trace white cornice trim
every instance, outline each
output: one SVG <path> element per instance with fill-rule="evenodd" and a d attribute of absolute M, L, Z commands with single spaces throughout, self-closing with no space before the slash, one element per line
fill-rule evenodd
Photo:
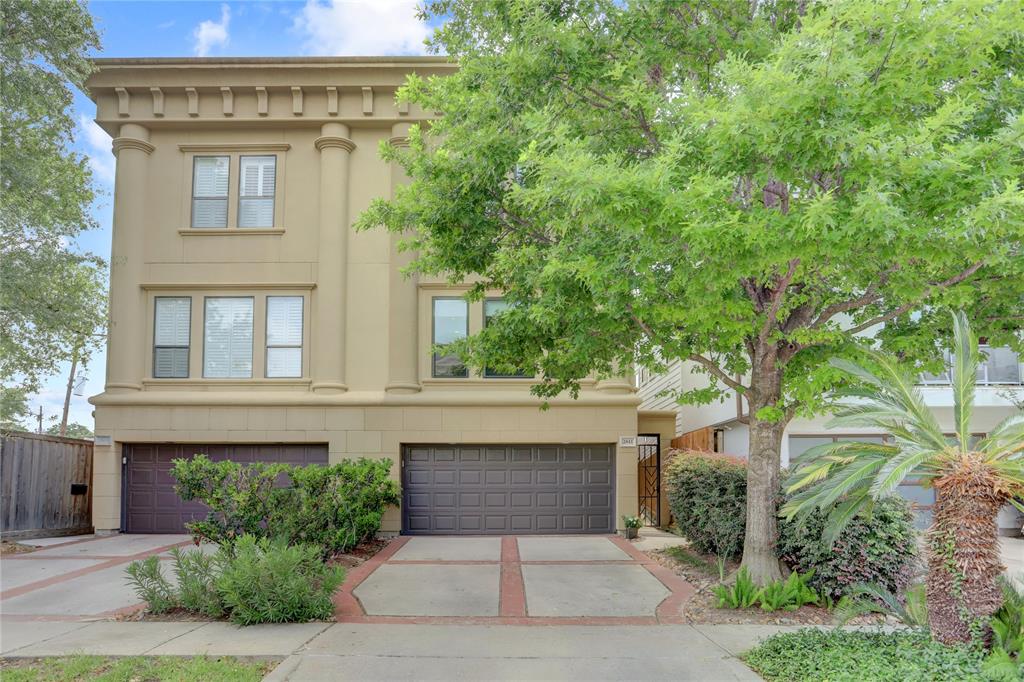
<path fill-rule="evenodd" d="M 144 290 L 250 290 L 254 291 L 269 290 L 313 290 L 316 286 L 316 282 L 179 282 L 144 282 L 139 285 Z"/>
<path fill-rule="evenodd" d="M 252 143 L 223 143 L 201 144 L 179 144 L 178 149 L 182 152 L 213 152 L 222 151 L 226 152 L 239 151 L 287 151 L 291 149 L 291 145 L 287 143 L 272 143 L 254 142 Z"/>

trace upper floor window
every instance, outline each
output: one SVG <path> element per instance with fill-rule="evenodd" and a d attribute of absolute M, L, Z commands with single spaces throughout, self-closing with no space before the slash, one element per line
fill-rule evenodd
<path fill-rule="evenodd" d="M 432 343 L 436 346 L 442 346 L 464 338 L 468 335 L 468 303 L 462 298 L 441 298 L 433 298 L 432 307 L 433 330 Z M 433 357 L 432 376 L 440 378 L 468 378 L 468 369 L 457 355 L 434 352 Z"/>
<path fill-rule="evenodd" d="M 266 336 L 266 377 L 271 378 L 293 378 L 302 376 L 303 310 L 303 296 L 267 296 Z"/>
<path fill-rule="evenodd" d="M 189 357 L 190 343 L 191 297 L 156 297 L 154 303 L 154 341 L 153 374 L 155 378 L 187 378 L 189 374 Z"/>
<path fill-rule="evenodd" d="M 228 217 L 228 201 L 230 156 L 195 156 L 193 166 L 192 215 L 191 227 L 196 228 L 226 228 Z"/>
<path fill-rule="evenodd" d="M 252 374 L 253 336 L 253 315 L 254 299 L 250 297 L 206 297 L 205 303 L 203 376 L 207 378 L 250 378 Z"/>
<path fill-rule="evenodd" d="M 238 227 L 269 228 L 274 226 L 274 213 L 276 170 L 276 156 L 240 156 L 240 169 Z"/>
<path fill-rule="evenodd" d="M 1021 358 L 1012 349 L 1005 347 L 992 347 L 985 345 L 980 345 L 979 350 L 981 357 L 977 374 L 977 384 L 982 385 L 1019 385 L 1024 383 L 1024 367 L 1021 362 Z M 921 383 L 942 385 L 951 383 L 951 373 L 949 369 L 952 363 L 952 355 L 946 351 L 944 358 L 946 368 L 940 375 L 924 373 L 920 378 Z"/>
<path fill-rule="evenodd" d="M 485 299 L 483 307 L 484 319 L 484 327 L 488 326 L 494 318 L 509 308 L 510 304 L 503 299 L 495 298 L 490 299 Z M 484 373 L 485 378 L 525 378 L 531 376 L 521 370 L 510 373 L 505 373 L 485 366 Z"/>

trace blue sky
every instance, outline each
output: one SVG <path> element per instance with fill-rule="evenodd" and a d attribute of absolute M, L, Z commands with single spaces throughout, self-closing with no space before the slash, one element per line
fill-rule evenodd
<path fill-rule="evenodd" d="M 306 0 L 262 2 L 122 1 L 102 0 L 88 3 L 102 38 L 102 50 L 94 56 L 119 57 L 357 55 L 393 55 L 425 53 L 423 42 L 432 30 L 415 17 L 415 0 Z M 109 259 L 111 236 L 111 212 L 115 164 L 110 149 L 110 138 L 93 121 L 95 106 L 83 93 L 76 93 L 73 115 L 78 124 L 74 147 L 89 158 L 99 196 L 92 210 L 99 227 L 79 236 L 77 247 Z M 103 391 L 106 357 L 102 350 L 95 355 L 84 372 L 87 377 L 80 395 L 73 395 L 69 420 L 93 427 L 88 397 Z M 42 406 L 45 427 L 60 417 L 69 368 L 65 365 L 60 373 L 45 381 L 41 392 L 30 397 L 30 407 L 34 413 Z"/>

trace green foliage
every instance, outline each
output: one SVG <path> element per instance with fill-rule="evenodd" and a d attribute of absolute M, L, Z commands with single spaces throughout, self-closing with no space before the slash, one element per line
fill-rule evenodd
<path fill-rule="evenodd" d="M 200 453 L 190 459 L 175 459 L 171 472 L 178 482 L 176 489 L 183 500 L 198 500 L 212 509 L 205 519 L 186 525 L 196 538 L 230 546 L 241 535 L 260 537 L 282 537 L 292 544 L 303 543 L 319 546 L 325 554 L 347 551 L 379 531 L 382 516 L 387 507 L 400 503 L 398 485 L 389 478 L 390 460 L 348 459 L 330 466 L 311 465 L 303 467 L 277 463 L 244 463 L 229 461 L 214 462 Z"/>
<path fill-rule="evenodd" d="M 22 388 L 13 388 L 0 386 L 0 429 L 7 430 L 25 430 L 24 420 L 31 415 L 27 400 L 27 391 Z"/>
<path fill-rule="evenodd" d="M 848 594 L 854 585 L 874 583 L 893 593 L 902 593 L 911 578 L 917 554 L 917 533 L 913 525 L 913 514 L 907 502 L 893 495 L 879 500 L 869 514 L 854 517 L 832 544 L 825 540 L 826 514 L 814 512 L 801 521 L 787 520 L 780 521 L 777 551 L 781 559 L 793 569 L 802 572 L 814 570 L 812 587 L 834 598 Z"/>
<path fill-rule="evenodd" d="M 139 598 L 147 603 L 150 611 L 154 613 L 163 613 L 178 607 L 178 598 L 172 585 L 163 574 L 161 563 L 158 557 L 154 555 L 141 560 L 134 561 L 126 567 L 127 579 Z"/>
<path fill-rule="evenodd" d="M 894 618 L 907 627 L 923 629 L 928 629 L 928 614 L 925 583 L 916 583 L 908 588 L 903 596 L 902 600 L 886 587 L 876 584 L 860 584 L 851 587 L 835 609 L 836 624 L 842 625 L 859 616 L 871 613 L 878 613 Z"/>
<path fill-rule="evenodd" d="M 751 578 L 746 568 L 741 568 L 738 572 L 733 583 L 714 586 L 713 591 L 718 599 L 718 608 L 747 608 L 753 606 L 757 601 L 760 595 L 760 591 Z"/>
<path fill-rule="evenodd" d="M 762 610 L 769 611 L 783 610 L 792 611 L 808 604 L 819 604 L 820 598 L 817 592 L 812 588 L 808 586 L 809 579 L 813 577 L 813 570 L 807 574 L 801 575 L 794 571 L 785 580 L 768 583 L 762 587 L 758 597 Z"/>
<path fill-rule="evenodd" d="M 689 540 L 694 550 L 723 557 L 737 557 L 742 550 L 746 515 L 746 468 L 743 463 L 723 457 L 696 453 L 680 453 L 675 456 L 663 471 L 663 481 L 666 486 L 669 505 L 680 533 Z"/>
<path fill-rule="evenodd" d="M 676 561 L 699 570 L 705 574 L 712 575 L 716 572 L 716 568 L 701 556 L 694 553 L 684 547 L 678 546 L 673 546 L 665 549 L 664 553 Z M 719 571 L 719 579 L 724 581 L 724 575 Z"/>
<path fill-rule="evenodd" d="M 999 610 L 995 613 L 989 623 L 992 630 L 992 649 L 984 664 L 984 671 L 990 679 L 1009 682 L 1024 679 L 1024 593 L 1010 579 L 1004 578 L 1002 583 L 1003 603 Z"/>
<path fill-rule="evenodd" d="M 0 157 L 4 160 L 0 186 L 0 326 L 0 380 L 6 388 L 18 387 L 31 391 L 38 387 L 40 378 L 54 373 L 61 362 L 70 360 L 75 351 L 83 364 L 101 340 L 105 319 L 106 292 L 103 261 L 94 255 L 75 252 L 70 245 L 80 232 L 96 225 L 89 211 L 94 197 L 87 159 L 69 149 L 75 125 L 69 112 L 73 86 L 82 89 L 93 68 L 87 53 L 99 49 L 99 38 L 84 2 L 35 2 L 31 0 L 5 0 L 2 5 L 3 37 L 0 44 Z"/>
<path fill-rule="evenodd" d="M 174 570 L 177 580 L 177 603 L 183 609 L 213 618 L 219 618 L 224 614 L 225 608 L 221 597 L 217 591 L 215 583 L 221 565 L 231 559 L 222 551 L 215 555 L 209 555 L 197 549 L 185 551 L 180 548 L 173 548 L 171 552 L 174 564 Z"/>
<path fill-rule="evenodd" d="M 625 528 L 638 529 L 642 527 L 643 523 L 639 517 L 635 516 L 624 515 L 622 518 Z"/>
<path fill-rule="evenodd" d="M 92 439 L 94 435 L 93 431 L 87 426 L 74 422 L 67 424 L 64 436 L 68 438 L 88 439 Z M 46 434 L 60 436 L 60 423 L 52 425 L 46 429 Z"/>
<path fill-rule="evenodd" d="M 303 622 L 311 620 L 327 620 L 332 618 L 334 610 L 332 596 L 344 579 L 344 569 L 328 566 L 322 561 L 319 547 L 308 545 L 288 545 L 285 541 L 247 536 L 238 537 L 232 560 L 224 565 L 216 581 L 217 590 L 228 610 L 232 621 L 241 625 L 264 623 Z"/>
<path fill-rule="evenodd" d="M 53 657 L 4 662 L 3 675 L 5 682 L 61 682 L 92 679 L 105 681 L 170 680 L 177 682 L 206 682 L 210 680 L 221 682 L 259 682 L 275 664 L 264 661 L 246 661 L 230 657 L 184 656 L 149 657 L 120 657 L 110 658 L 102 656 L 76 655 L 67 657 Z"/>
<path fill-rule="evenodd" d="M 822 680 L 833 682 L 931 682 L 935 680 L 981 680 L 982 652 L 973 648 L 942 645 L 931 640 L 924 632 L 881 632 L 808 629 L 777 635 L 769 638 L 743 656 L 744 661 L 769 682 L 818 682 Z"/>

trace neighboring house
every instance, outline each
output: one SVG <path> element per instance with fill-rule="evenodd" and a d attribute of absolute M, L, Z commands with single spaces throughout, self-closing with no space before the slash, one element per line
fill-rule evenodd
<path fill-rule="evenodd" d="M 678 405 L 672 395 L 679 391 L 707 385 L 707 375 L 693 373 L 693 363 L 676 361 L 670 364 L 664 373 L 654 375 L 642 369 L 636 376 L 643 409 L 676 409 L 676 446 L 703 449 L 746 457 L 749 449 L 749 431 L 746 421 L 746 406 L 731 390 L 720 400 L 707 405 Z M 979 372 L 972 429 L 979 437 L 1017 410 L 1012 399 L 1024 400 L 1024 363 L 1011 349 L 982 347 L 986 359 Z M 782 446 L 782 467 L 788 466 L 790 459 L 812 447 L 829 441 L 850 439 L 883 441 L 886 435 L 863 429 L 831 430 L 825 427 L 831 415 L 825 414 L 810 419 L 797 417 L 788 424 Z M 925 400 L 943 426 L 953 431 L 953 402 L 948 373 L 937 376 L 923 375 L 920 387 Z M 900 492 L 920 509 L 918 524 L 925 527 L 930 521 L 929 509 L 934 500 L 933 491 L 909 484 L 900 487 Z M 1000 529 L 1019 531 L 1021 523 L 1015 510 L 1008 506 L 1000 516 Z"/>
<path fill-rule="evenodd" d="M 180 532 L 202 509 L 179 501 L 169 474 L 172 459 L 203 451 L 215 458 L 321 463 L 362 456 L 390 458 L 403 488 L 403 508 L 385 516 L 384 531 L 419 533 L 611 532 L 639 508 L 637 431 L 672 435 L 671 414 L 640 414 L 632 377 L 586 382 L 578 400 L 553 398 L 547 411 L 530 392 L 531 377 L 476 375 L 451 356 L 431 354 L 432 346 L 478 331 L 502 306 L 499 291 L 485 302 L 468 304 L 461 297 L 467 287 L 448 286 L 442 278 L 406 277 L 399 271 L 413 256 L 398 249 L 398 238 L 380 229 L 356 233 L 350 225 L 375 197 L 388 197 L 405 179 L 401 169 L 380 159 L 380 144 L 404 145 L 411 125 L 432 116 L 414 106 L 395 104 L 395 91 L 408 74 L 443 75 L 456 68 L 443 58 L 379 58 L 213 59 L 101 59 L 87 86 L 97 106 L 97 123 L 112 136 L 117 157 L 106 388 L 94 398 L 96 424 L 94 518 L 96 529 L 135 532 Z"/>

